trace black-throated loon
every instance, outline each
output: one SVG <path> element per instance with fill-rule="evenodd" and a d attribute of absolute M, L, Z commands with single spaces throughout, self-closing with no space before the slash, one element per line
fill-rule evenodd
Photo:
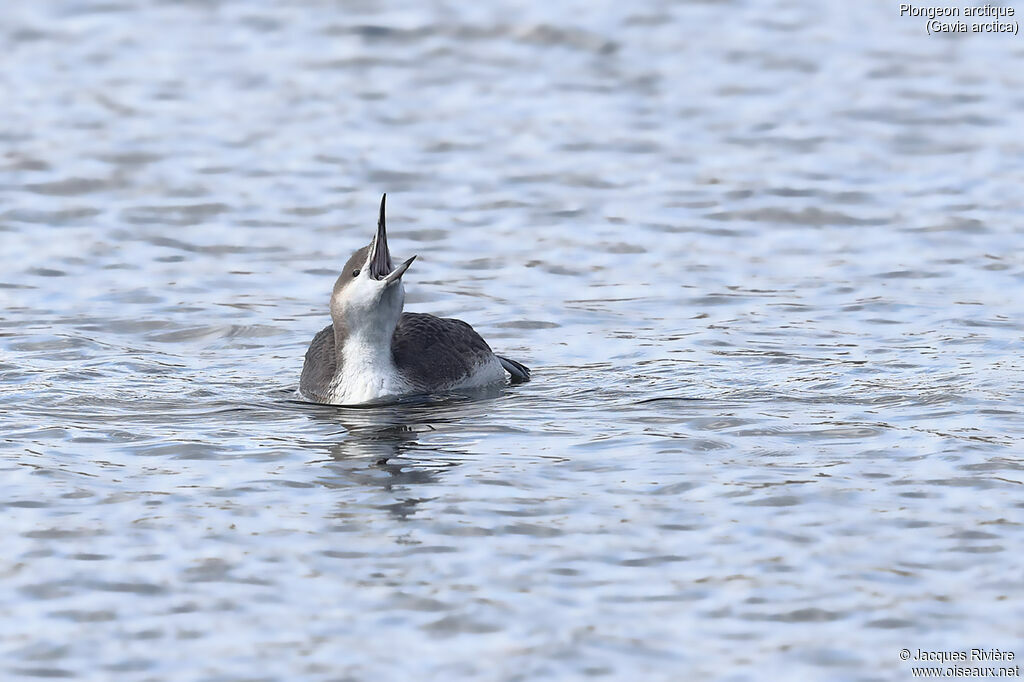
<path fill-rule="evenodd" d="M 428 393 L 505 383 L 507 371 L 512 383 L 528 381 L 531 371 L 522 364 L 494 354 L 482 337 L 463 321 L 424 314 L 403 312 L 405 292 L 402 277 L 417 256 L 411 257 L 396 268 L 392 263 L 387 243 L 385 223 L 385 194 L 382 198 L 376 234 L 370 244 L 356 251 L 348 260 L 334 286 L 330 302 L 331 324 L 315 335 L 306 353 L 298 392 L 308 400 L 329 404 L 355 404 L 404 395 Z"/>

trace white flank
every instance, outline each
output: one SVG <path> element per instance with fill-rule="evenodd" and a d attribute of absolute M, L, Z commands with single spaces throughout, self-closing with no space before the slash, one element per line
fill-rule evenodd
<path fill-rule="evenodd" d="M 479 365 L 463 380 L 457 382 L 446 388 L 450 389 L 482 387 L 506 382 L 507 375 L 499 360 L 493 354 L 486 362 Z"/>

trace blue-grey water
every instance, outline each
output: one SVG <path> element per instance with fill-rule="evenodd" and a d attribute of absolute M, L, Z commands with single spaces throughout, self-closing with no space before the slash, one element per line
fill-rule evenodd
<path fill-rule="evenodd" d="M 904 680 L 912 674 L 897 652 L 1001 647 L 1024 657 L 1024 407 L 1024 115 L 1024 43 L 1011 35 L 927 36 L 923 19 L 899 18 L 897 3 L 805 1 L 457 3 L 213 0 L 12 0 L 0 6 L 0 531 L 0 678 L 98 680 Z M 308 340 L 328 322 L 327 301 L 340 265 L 372 236 L 380 193 L 388 192 L 392 254 L 420 256 L 407 275 L 407 309 L 466 319 L 498 350 L 533 367 L 534 381 L 491 394 L 354 410 L 301 403 L 294 393 Z"/>

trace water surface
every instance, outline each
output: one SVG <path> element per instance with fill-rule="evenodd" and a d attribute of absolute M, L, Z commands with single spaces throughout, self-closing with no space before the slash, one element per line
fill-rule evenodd
<path fill-rule="evenodd" d="M 455 3 L 89 2 L 8 3 L 0 11 L 0 115 L 0 454 L 4 550 L 0 560 L 0 668 L 4 679 L 162 680 L 593 679 L 910 679 L 897 650 L 999 647 L 1024 655 L 1021 561 L 1024 450 L 1022 155 L 1022 43 L 1007 36 L 927 37 L 922 20 L 900 19 L 893 3 Z M 491 394 L 354 410 L 300 403 L 293 396 L 307 342 L 327 321 L 327 300 L 340 266 L 372 236 L 380 193 L 387 190 L 394 257 L 420 256 L 407 275 L 407 309 L 466 319 L 499 351 L 533 367 L 533 382 Z"/>

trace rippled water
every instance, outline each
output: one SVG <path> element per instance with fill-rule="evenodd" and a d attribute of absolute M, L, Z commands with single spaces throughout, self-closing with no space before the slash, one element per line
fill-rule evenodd
<path fill-rule="evenodd" d="M 1024 632 L 1022 542 L 1024 267 L 1021 44 L 1011 36 L 927 37 L 922 20 L 900 19 L 893 2 L 453 3 L 92 2 L 6 3 L 0 11 L 0 302 L 0 465 L 3 471 L 0 636 L 3 679 L 274 680 L 481 679 L 910 679 L 897 650 L 1019 646 Z M 293 397 L 307 341 L 327 322 L 327 299 L 339 267 L 372 233 L 380 192 L 387 191 L 394 256 L 420 255 L 407 277 L 408 309 L 467 319 L 499 350 L 532 366 L 534 382 L 489 396 L 353 410 L 303 404 Z"/>

